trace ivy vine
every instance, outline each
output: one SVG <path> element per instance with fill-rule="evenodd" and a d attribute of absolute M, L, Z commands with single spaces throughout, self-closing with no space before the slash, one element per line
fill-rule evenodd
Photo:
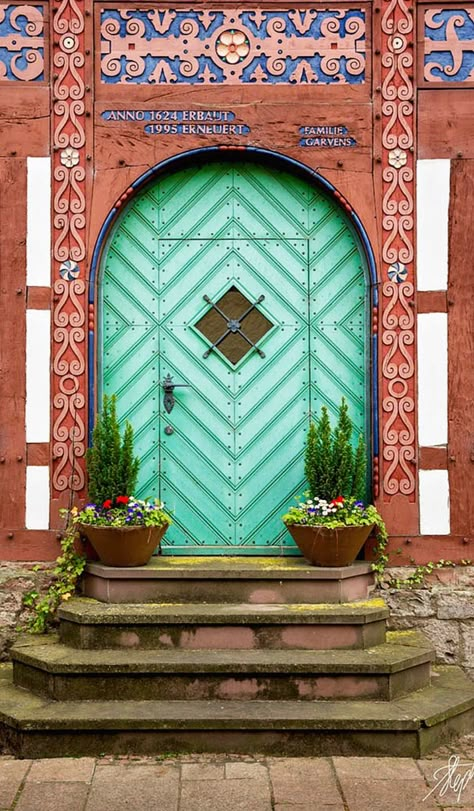
<path fill-rule="evenodd" d="M 387 530 L 384 522 L 380 515 L 378 515 L 376 534 L 376 539 L 377 543 L 373 550 L 376 559 L 372 563 L 372 570 L 375 574 L 375 579 L 377 584 L 381 584 L 385 570 L 389 562 L 389 556 L 387 552 L 388 538 Z"/>
<path fill-rule="evenodd" d="M 437 561 L 431 561 L 425 564 L 416 565 L 414 571 L 405 578 L 392 577 L 388 582 L 388 586 L 395 589 L 412 588 L 422 585 L 426 577 L 436 570 L 451 567 L 472 565 L 473 561 L 469 559 L 463 559 L 457 564 L 449 560 L 441 559 Z M 383 520 L 377 526 L 377 530 L 376 534 L 377 544 L 373 549 L 375 560 L 371 565 L 374 572 L 377 585 L 381 585 L 384 580 L 385 571 L 389 563 L 389 555 L 387 551 L 388 536 Z M 415 560 L 410 557 L 410 563 L 415 564 Z M 401 549 L 398 549 L 396 553 L 401 554 Z"/>
<path fill-rule="evenodd" d="M 463 566 L 467 566 L 472 565 L 473 561 L 469 559 L 463 559 L 457 564 L 449 560 L 440 559 L 438 562 L 431 561 L 425 564 L 417 565 L 412 573 L 405 578 L 392 578 L 389 582 L 389 586 L 396 589 L 417 587 L 421 585 L 426 577 L 430 575 L 433 571 L 444 568 L 454 568 L 458 565 Z M 412 559 L 409 561 L 414 564 L 416 562 Z"/>
<path fill-rule="evenodd" d="M 75 544 L 78 533 L 74 525 L 69 523 L 61 540 L 61 554 L 56 560 L 55 565 L 51 573 L 53 579 L 46 592 L 42 594 L 34 589 L 26 593 L 23 598 L 24 605 L 31 609 L 32 615 L 27 621 L 26 629 L 32 633 L 44 633 L 55 619 L 58 606 L 64 601 L 68 600 L 75 592 L 77 582 L 84 570 L 87 558 L 76 551 Z"/>

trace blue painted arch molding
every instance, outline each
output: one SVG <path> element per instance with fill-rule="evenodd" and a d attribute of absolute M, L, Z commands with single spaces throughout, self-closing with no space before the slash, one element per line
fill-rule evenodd
<path fill-rule="evenodd" d="M 94 305 L 97 297 L 98 279 L 101 256 L 112 226 L 114 222 L 130 199 L 147 185 L 161 175 L 178 170 L 189 164 L 215 159 L 243 157 L 287 169 L 324 189 L 344 211 L 351 222 L 358 237 L 365 255 L 369 277 L 370 294 L 372 307 L 378 307 L 378 280 L 374 253 L 366 231 L 358 215 L 333 184 L 310 167 L 296 160 L 278 152 L 257 147 L 210 146 L 180 153 L 164 160 L 142 174 L 130 185 L 105 218 L 96 241 L 91 261 L 88 298 L 90 304 Z M 378 360 L 377 335 L 372 332 L 371 341 L 371 359 L 370 364 L 371 398 L 372 452 L 374 457 L 378 457 L 379 451 L 378 417 L 378 382 L 377 378 Z M 89 409 L 88 414 L 89 442 L 91 437 L 95 416 L 96 361 L 95 335 L 93 330 L 89 330 L 88 339 L 89 371 Z"/>

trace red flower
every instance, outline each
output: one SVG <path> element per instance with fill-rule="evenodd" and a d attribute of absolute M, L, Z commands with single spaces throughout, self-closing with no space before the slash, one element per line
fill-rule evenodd
<path fill-rule="evenodd" d="M 344 497 L 340 496 L 337 497 L 331 501 L 331 505 L 342 504 L 344 503 Z"/>
<path fill-rule="evenodd" d="M 119 504 L 127 505 L 129 501 L 129 497 L 125 496 L 118 496 L 116 499 L 116 503 Z"/>
<path fill-rule="evenodd" d="M 112 506 L 112 501 L 113 500 L 109 499 L 103 502 L 103 508 L 108 509 L 110 509 Z"/>

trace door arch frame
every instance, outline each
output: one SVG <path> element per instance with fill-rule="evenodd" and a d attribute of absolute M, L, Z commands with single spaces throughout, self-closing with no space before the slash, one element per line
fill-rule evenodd
<path fill-rule="evenodd" d="M 309 166 L 282 153 L 258 147 L 209 146 L 185 151 L 163 160 L 141 175 L 126 189 L 106 216 L 97 237 L 92 255 L 89 278 L 88 299 L 89 309 L 95 313 L 98 294 L 99 270 L 103 251 L 113 225 L 126 203 L 162 174 L 180 170 L 187 165 L 211 158 L 223 157 L 229 155 L 248 158 L 288 170 L 325 190 L 345 213 L 352 224 L 362 246 L 367 264 L 371 308 L 372 313 L 377 312 L 378 306 L 378 281 L 375 257 L 368 235 L 358 215 L 347 200 L 332 183 Z M 379 448 L 378 411 L 379 413 L 377 318 L 370 318 L 370 366 L 369 370 L 370 396 L 371 455 L 373 460 L 378 460 Z M 97 359 L 95 326 L 93 322 L 88 332 L 88 439 L 90 444 L 95 420 Z M 373 477 L 375 465 L 371 472 Z"/>

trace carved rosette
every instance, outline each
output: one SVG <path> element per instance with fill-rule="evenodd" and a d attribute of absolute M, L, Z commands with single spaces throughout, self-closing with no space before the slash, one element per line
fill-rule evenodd
<path fill-rule="evenodd" d="M 53 54 L 52 58 L 53 88 L 53 279 L 54 299 L 53 322 L 53 472 L 52 482 L 53 494 L 57 497 L 64 490 L 82 491 L 85 482 L 84 459 L 86 441 L 85 432 L 85 288 L 84 276 L 86 207 L 85 182 L 85 68 L 84 45 L 84 0 L 62 0 L 53 11 Z"/>
<path fill-rule="evenodd" d="M 382 329 L 381 352 L 382 376 L 382 458 L 381 462 L 382 498 L 387 501 L 397 494 L 407 496 L 414 502 L 416 485 L 415 376 L 414 354 L 415 348 L 414 279 L 414 121 L 413 49 L 414 39 L 414 7 L 403 0 L 385 0 L 382 4 L 382 174 L 383 189 L 382 246 Z"/>

